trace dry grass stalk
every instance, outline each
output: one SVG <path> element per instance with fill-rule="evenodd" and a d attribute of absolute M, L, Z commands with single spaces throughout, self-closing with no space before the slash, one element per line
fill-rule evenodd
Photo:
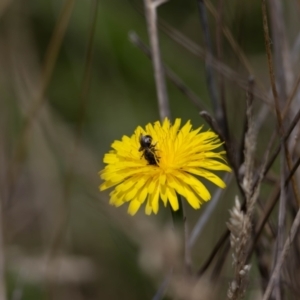
<path fill-rule="evenodd" d="M 149 0 L 144 0 L 145 12 L 147 23 L 147 27 L 150 41 L 152 56 L 154 75 L 156 86 L 158 102 L 160 117 L 162 121 L 166 117 L 170 118 L 171 115 L 167 90 L 165 80 L 164 69 L 162 63 L 161 55 L 160 51 L 158 35 L 157 24 L 157 7 L 169 0 L 157 0 L 153 1 Z"/>
<path fill-rule="evenodd" d="M 256 146 L 256 133 L 252 118 L 252 94 L 248 92 L 247 99 L 247 112 L 246 112 L 248 124 L 248 129 L 245 136 L 244 152 L 245 156 L 245 160 L 242 167 L 244 170 L 244 176 L 241 185 L 244 191 L 246 199 L 247 209 L 245 213 L 242 209 L 238 197 L 235 200 L 235 205 L 230 212 L 230 219 L 227 225 L 231 233 L 230 238 L 231 247 L 233 250 L 233 264 L 235 267 L 235 276 L 229 287 L 227 295 L 229 299 L 242 299 L 245 295 L 248 279 L 248 277 L 251 265 L 247 263 L 247 252 L 249 248 L 251 240 L 252 222 L 251 223 L 254 207 L 258 198 L 260 187 L 260 183 L 263 177 L 264 170 L 265 166 L 264 165 L 260 171 L 259 180 L 257 185 L 254 184 L 254 173 L 253 168 L 254 154 Z M 266 162 L 267 159 L 263 160 Z"/>
<path fill-rule="evenodd" d="M 233 264 L 235 267 L 235 274 L 234 279 L 231 283 L 229 287 L 227 295 L 229 299 L 240 299 L 244 296 L 246 289 L 248 274 L 251 266 L 246 264 L 246 260 L 245 251 L 248 245 L 251 232 L 251 223 L 250 216 L 246 213 L 241 210 L 241 205 L 237 196 L 235 200 L 235 205 L 230 212 L 231 217 L 227 225 L 231 232 L 230 237 L 230 241 L 233 252 L 232 256 L 233 260 Z"/>

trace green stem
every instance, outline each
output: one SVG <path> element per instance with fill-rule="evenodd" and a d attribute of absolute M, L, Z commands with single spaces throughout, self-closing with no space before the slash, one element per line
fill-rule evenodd
<path fill-rule="evenodd" d="M 173 211 L 171 207 L 171 211 L 172 217 L 174 227 L 178 227 L 183 229 L 184 221 L 184 216 L 182 200 L 181 196 L 177 194 L 179 206 L 179 209 L 177 211 Z"/>
<path fill-rule="evenodd" d="M 182 239 L 183 243 L 183 257 L 182 257 L 185 267 L 187 274 L 191 275 L 192 273 L 191 266 L 191 262 L 190 249 L 188 245 L 188 226 L 186 222 L 186 218 L 185 213 L 183 206 L 183 198 L 179 195 L 177 194 L 179 204 L 179 208 L 176 212 L 171 209 L 171 211 L 173 222 L 174 230 L 178 232 L 180 235 Z"/>

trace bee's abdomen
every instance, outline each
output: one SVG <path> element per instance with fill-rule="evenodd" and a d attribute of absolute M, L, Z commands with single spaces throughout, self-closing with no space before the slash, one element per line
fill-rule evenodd
<path fill-rule="evenodd" d="M 159 161 L 158 157 L 150 150 L 149 149 L 145 150 L 144 155 L 144 156 L 146 160 L 147 160 L 149 165 L 157 165 L 157 161 L 158 163 Z"/>

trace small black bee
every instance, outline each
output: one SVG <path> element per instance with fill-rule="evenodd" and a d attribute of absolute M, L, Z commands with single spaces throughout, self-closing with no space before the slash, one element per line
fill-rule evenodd
<path fill-rule="evenodd" d="M 143 151 L 143 153 L 141 157 L 144 157 L 147 161 L 149 165 L 157 165 L 159 161 L 159 156 L 158 158 L 155 152 L 156 151 L 155 146 L 156 145 L 152 145 L 152 137 L 149 135 L 143 135 L 141 134 L 139 139 L 140 145 L 139 151 Z"/>

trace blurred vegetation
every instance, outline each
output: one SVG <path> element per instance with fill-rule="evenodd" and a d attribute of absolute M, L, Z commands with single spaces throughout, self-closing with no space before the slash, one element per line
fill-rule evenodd
<path fill-rule="evenodd" d="M 103 167 L 103 156 L 110 148 L 111 143 L 125 135 L 131 135 L 135 128 L 159 119 L 156 91 L 151 61 L 129 41 L 128 34 L 134 30 L 148 46 L 148 33 L 143 13 L 143 1 L 132 0 L 88 1 L 55 0 L 33 1 L 2 0 L 0 4 L 0 126 L 1 196 L 2 210 L 3 254 L 5 258 L 5 281 L 7 289 L 7 299 L 152 299 L 166 276 L 169 265 L 156 269 L 142 263 L 145 247 L 149 247 L 148 235 L 155 241 L 155 234 L 168 237 L 171 220 L 171 216 L 167 209 L 161 209 L 159 215 L 145 216 L 142 208 L 134 219 L 126 213 L 127 207 L 116 208 L 108 206 L 108 193 L 98 193 L 100 181 L 98 173 Z M 261 7 L 260 1 L 214 1 L 209 1 L 216 8 L 223 2 L 222 21 L 227 27 L 251 64 L 255 74 L 250 74 L 223 35 L 222 61 L 246 81 L 250 75 L 269 93 L 270 85 L 263 33 Z M 205 62 L 176 43 L 164 31 L 159 32 L 163 60 L 198 96 L 213 115 L 205 74 Z M 192 250 L 193 272 L 197 271 L 206 260 L 224 230 L 229 217 L 228 211 L 233 205 L 235 195 L 239 193 L 235 181 L 231 181 Z M 205 49 L 196 1 L 171 0 L 158 9 L 158 17 Z M 218 81 L 224 79 L 226 108 L 232 140 L 240 145 L 244 128 L 246 91 L 231 78 L 225 78 L 216 69 L 213 74 Z M 172 117 L 180 117 L 185 121 L 190 119 L 195 128 L 207 123 L 199 115 L 199 109 L 169 81 L 167 81 Z M 287 29 L 287 41 L 292 45 L 299 33 L 299 3 L 282 1 Z M 257 163 L 261 162 L 269 138 L 277 122 L 271 109 L 267 111 L 257 141 Z M 231 259 L 229 254 L 222 269 L 222 275 L 215 284 L 208 284 L 217 294 L 216 299 L 224 299 L 232 273 Z M 65 20 L 67 24 L 57 58 L 48 55 L 59 20 Z M 259 272 L 253 263 L 248 299 L 260 299 Z M 93 14 L 96 8 L 96 19 L 90 73 L 86 75 L 88 43 L 92 29 Z M 208 12 L 210 30 L 214 52 L 216 53 L 218 29 L 216 19 Z M 42 71 L 49 59 L 55 64 L 44 92 L 40 94 L 44 78 Z M 189 229 L 193 227 L 206 209 L 205 204 L 200 211 L 187 210 Z M 264 105 L 261 99 L 255 97 L 254 107 L 257 116 Z M 61 13 L 67 2 L 75 4 L 69 6 L 70 20 Z M 271 193 L 269 183 L 263 183 L 262 196 Z M 271 172 L 274 177 L 280 166 L 278 161 Z M 155 255 L 162 245 L 151 245 Z M 217 189 L 205 181 L 213 195 Z M 33 107 L 37 107 L 37 113 L 30 115 Z M 296 56 L 294 67 L 300 64 Z M 170 294 L 163 299 L 173 299 Z M 85 91 L 85 79 L 88 87 Z"/>

